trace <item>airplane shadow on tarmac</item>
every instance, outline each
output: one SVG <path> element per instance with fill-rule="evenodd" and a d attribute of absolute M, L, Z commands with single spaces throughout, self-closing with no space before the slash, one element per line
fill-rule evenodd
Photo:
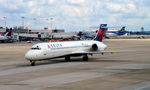
<path fill-rule="evenodd" d="M 82 61 L 82 58 L 71 58 L 71 60 L 67 62 L 67 61 L 64 60 L 64 58 L 58 59 L 60 58 L 56 59 L 51 59 L 47 60 L 39 61 L 36 62 L 35 66 L 42 65 L 55 64 L 63 63 L 74 62 L 92 62 L 90 63 L 95 62 L 132 62 L 129 60 L 116 60 L 118 59 L 114 60 L 107 59 L 103 60 L 105 59 L 95 58 L 89 58 L 89 60 L 87 61 Z M 29 61 L 28 60 L 26 64 L 17 65 L 16 67 L 24 67 L 31 66 Z"/>

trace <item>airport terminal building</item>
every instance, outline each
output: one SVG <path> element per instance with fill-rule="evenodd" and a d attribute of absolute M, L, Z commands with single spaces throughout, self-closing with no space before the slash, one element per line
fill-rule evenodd
<path fill-rule="evenodd" d="M 63 29 L 52 29 L 48 28 L 40 29 L 32 29 L 28 27 L 16 26 L 12 29 L 12 37 L 13 39 L 18 41 L 20 40 L 31 39 L 29 40 L 34 39 L 50 39 L 57 38 L 55 39 L 62 38 L 71 38 L 77 35 L 75 32 L 65 32 L 65 30 Z M 7 31 L 6 30 L 5 28 L 1 28 L 0 30 L 0 34 L 2 34 Z"/>

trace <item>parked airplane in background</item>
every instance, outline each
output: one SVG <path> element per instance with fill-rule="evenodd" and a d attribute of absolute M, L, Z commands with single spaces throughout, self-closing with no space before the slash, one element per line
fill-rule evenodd
<path fill-rule="evenodd" d="M 25 54 L 25 58 L 30 61 L 31 65 L 34 66 L 36 61 L 46 60 L 49 59 L 65 57 L 66 62 L 67 61 L 70 61 L 70 57 L 75 56 L 83 56 L 83 61 L 88 61 L 88 55 L 97 54 L 101 54 L 103 55 L 105 53 L 117 53 L 122 51 L 103 51 L 107 48 L 107 44 L 106 46 L 102 41 L 104 36 L 105 31 L 106 33 L 107 28 L 107 24 L 101 24 L 100 27 L 99 31 L 98 31 L 96 36 L 94 40 L 77 41 L 73 41 L 57 42 L 51 42 L 41 43 L 33 45 L 31 49 Z"/>
<path fill-rule="evenodd" d="M 126 30 L 125 32 L 125 27 L 123 27 L 119 30 L 107 30 L 104 36 L 105 37 L 107 38 L 121 36 L 127 36 L 129 34 Z M 78 35 L 79 36 L 83 39 L 87 39 L 85 40 L 89 39 L 87 40 L 94 38 L 97 32 L 97 30 L 85 30 L 87 31 L 79 32 Z M 107 27 L 110 28 L 117 28 L 115 27 Z"/>
<path fill-rule="evenodd" d="M 108 30 L 105 35 L 105 37 L 110 38 L 108 37 L 113 37 L 125 35 L 125 36 L 129 34 L 127 33 L 129 32 L 125 31 L 125 27 L 120 28 L 122 29 L 115 31 L 117 30 Z"/>
<path fill-rule="evenodd" d="M 0 42 L 4 43 L 5 42 L 9 42 L 12 38 L 11 37 L 12 33 L 12 29 L 9 29 L 8 33 L 7 31 L 3 34 L 0 35 Z"/>

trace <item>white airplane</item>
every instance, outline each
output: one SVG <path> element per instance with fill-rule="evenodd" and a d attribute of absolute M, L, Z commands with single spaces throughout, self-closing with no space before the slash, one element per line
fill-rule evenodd
<path fill-rule="evenodd" d="M 58 42 L 49 42 L 41 43 L 33 45 L 31 49 L 25 54 L 25 58 L 30 61 L 31 65 L 34 66 L 36 61 L 46 60 L 49 59 L 65 57 L 65 60 L 68 61 L 69 61 L 71 56 L 83 56 L 83 61 L 88 61 L 88 55 L 97 54 L 101 54 L 103 55 L 105 53 L 117 53 L 121 51 L 103 51 L 107 48 L 107 44 L 106 46 L 102 41 L 104 36 L 104 32 L 107 30 L 106 26 L 108 25 L 106 24 L 101 24 L 99 31 L 98 31 L 96 36 L 94 40 L 78 41 L 74 41 Z"/>
<path fill-rule="evenodd" d="M 0 36 L 0 40 L 2 43 L 5 42 L 9 41 L 11 39 L 12 29 L 10 29 L 9 32 L 4 33 L 6 34 L 1 34 Z"/>

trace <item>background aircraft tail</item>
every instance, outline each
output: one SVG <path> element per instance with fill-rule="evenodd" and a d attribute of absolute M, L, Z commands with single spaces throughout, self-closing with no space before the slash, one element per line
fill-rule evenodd
<path fill-rule="evenodd" d="M 107 30 L 106 26 L 108 25 L 106 24 L 101 24 L 96 36 L 94 39 L 95 41 L 99 41 L 102 42 L 104 35 L 104 34 Z"/>
<path fill-rule="evenodd" d="M 122 27 L 120 31 L 116 32 L 116 33 L 118 36 L 127 34 L 127 31 L 125 31 L 125 27 Z"/>
<path fill-rule="evenodd" d="M 11 27 L 8 31 L 7 29 L 7 33 L 3 36 L 11 36 L 12 35 L 12 31 Z"/>
<path fill-rule="evenodd" d="M 120 31 L 120 32 L 124 32 L 125 31 L 125 27 L 122 27 Z"/>

